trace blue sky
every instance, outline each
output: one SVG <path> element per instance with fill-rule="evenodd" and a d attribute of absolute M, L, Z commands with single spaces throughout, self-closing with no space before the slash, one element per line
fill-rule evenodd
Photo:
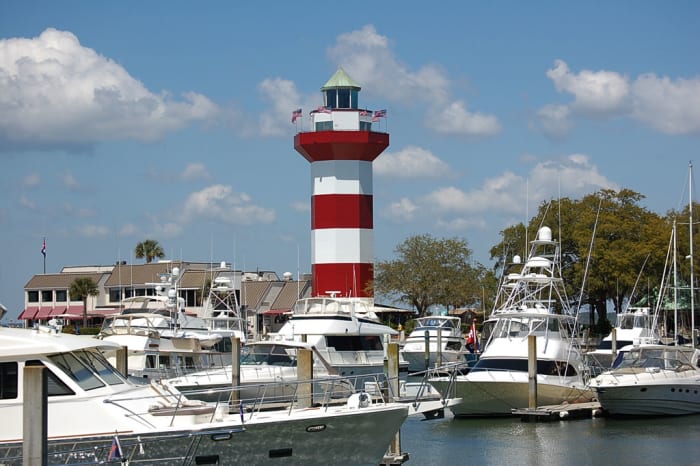
<path fill-rule="evenodd" d="M 322 103 L 320 88 L 340 65 L 362 86 L 360 105 L 388 111 L 381 128 L 391 133 L 391 146 L 374 164 L 374 227 L 376 260 L 391 259 L 395 246 L 415 233 L 466 239 L 477 261 L 490 266 L 488 250 L 499 241 L 500 230 L 533 214 L 541 201 L 562 195 L 577 198 L 603 188 L 629 188 L 646 195 L 643 205 L 660 214 L 687 203 L 687 164 L 700 154 L 700 3 L 695 1 L 489 2 L 450 1 L 436 3 L 359 1 L 332 4 L 313 2 L 85 2 L 0 1 L 0 298 L 14 318 L 23 307 L 23 285 L 42 269 L 41 238 L 47 241 L 47 273 L 68 265 L 108 265 L 120 259 L 132 261 L 135 244 L 149 237 L 160 241 L 169 259 L 234 262 L 237 268 L 308 273 L 310 269 L 310 168 L 293 147 L 292 109 L 303 107 L 302 129 L 308 129 L 308 112 Z"/>

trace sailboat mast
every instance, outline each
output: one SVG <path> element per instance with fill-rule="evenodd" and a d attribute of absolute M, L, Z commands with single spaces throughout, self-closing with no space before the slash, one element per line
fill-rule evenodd
<path fill-rule="evenodd" d="M 677 230 L 676 221 L 674 218 L 673 225 L 673 278 L 674 300 L 674 345 L 678 345 L 678 304 L 677 295 L 678 291 L 677 282 L 677 240 L 676 242 L 677 234 Z"/>
<path fill-rule="evenodd" d="M 694 265 L 693 242 L 693 201 L 692 192 L 693 188 L 692 171 L 692 161 L 689 162 L 689 239 L 690 277 L 690 287 L 691 331 L 691 339 L 692 345 L 694 348 L 696 344 L 695 337 L 695 323 L 694 300 Z"/>

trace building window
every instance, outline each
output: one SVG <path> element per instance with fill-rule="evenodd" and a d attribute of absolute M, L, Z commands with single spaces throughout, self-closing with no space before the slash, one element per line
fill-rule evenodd
<path fill-rule="evenodd" d="M 361 131 L 371 131 L 371 126 L 372 126 L 371 122 L 360 121 L 360 123 L 359 127 Z"/>
<path fill-rule="evenodd" d="M 336 89 L 329 89 L 325 91 L 326 101 L 326 106 L 331 108 L 332 109 L 338 108 L 337 103 L 337 94 Z"/>
<path fill-rule="evenodd" d="M 39 301 L 39 292 L 35 290 L 33 291 L 28 291 L 27 294 L 27 299 L 29 303 L 38 303 Z"/>
<path fill-rule="evenodd" d="M 316 126 L 316 131 L 326 131 L 333 130 L 333 122 L 331 121 L 324 121 L 322 122 L 317 122 L 315 126 Z"/>
<path fill-rule="evenodd" d="M 55 298 L 56 302 L 66 302 L 67 300 L 67 290 L 55 290 Z"/>
<path fill-rule="evenodd" d="M 357 109 L 358 107 L 358 90 L 352 88 L 351 93 L 351 103 L 350 108 Z"/>
<path fill-rule="evenodd" d="M 338 108 L 346 109 L 351 108 L 350 101 L 350 89 L 338 89 Z"/>
<path fill-rule="evenodd" d="M 53 290 L 42 290 L 41 293 L 41 299 L 43 303 L 52 303 L 53 301 Z"/>
<path fill-rule="evenodd" d="M 121 289 L 119 288 L 110 288 L 109 293 L 109 301 L 112 302 L 120 302 L 121 300 Z"/>

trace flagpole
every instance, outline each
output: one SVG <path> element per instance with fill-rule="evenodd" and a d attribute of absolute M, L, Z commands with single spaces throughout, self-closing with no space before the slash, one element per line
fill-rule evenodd
<path fill-rule="evenodd" d="M 43 256 L 43 274 L 46 274 L 46 237 L 44 236 L 43 238 L 42 249 L 41 251 Z"/>

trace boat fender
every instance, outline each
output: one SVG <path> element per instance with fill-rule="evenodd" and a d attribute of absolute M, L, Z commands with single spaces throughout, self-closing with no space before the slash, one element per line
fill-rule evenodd
<path fill-rule="evenodd" d="M 370 405 L 370 397 L 368 393 L 364 392 L 360 392 L 351 395 L 347 401 L 347 407 L 350 409 L 355 409 L 364 408 Z"/>

